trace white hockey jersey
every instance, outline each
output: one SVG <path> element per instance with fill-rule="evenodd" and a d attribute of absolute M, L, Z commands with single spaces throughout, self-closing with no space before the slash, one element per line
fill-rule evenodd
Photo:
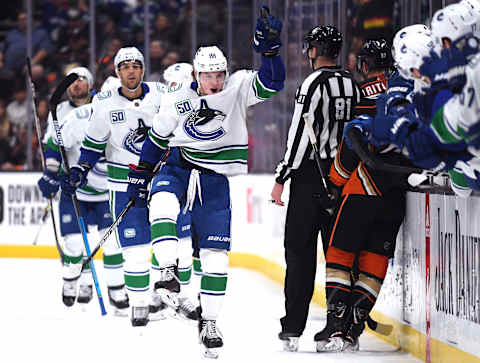
<path fill-rule="evenodd" d="M 80 155 L 80 148 L 87 131 L 92 110 L 92 105 L 88 104 L 76 108 L 69 113 L 59 123 L 61 130 L 61 134 L 67 157 L 68 162 L 70 166 L 75 165 Z M 107 187 L 107 165 L 104 157 L 102 157 L 89 172 L 87 176 L 87 185 L 77 189 L 76 194 L 78 199 L 84 201 L 104 201 L 109 199 Z M 58 146 L 58 141 L 55 133 L 53 140 Z"/>
<path fill-rule="evenodd" d="M 127 190 L 128 183 L 127 179 L 129 170 L 129 164 L 138 164 L 139 158 L 143 144 L 151 127 L 154 115 L 158 112 L 165 86 L 161 83 L 151 82 L 141 83 L 144 88 L 144 94 L 142 98 L 131 100 L 122 95 L 119 88 L 107 90 L 94 96 L 92 103 L 92 110 L 88 130 L 82 144 L 82 148 L 101 153 L 105 151 L 108 170 L 108 186 L 110 190 L 123 191 Z"/>
<path fill-rule="evenodd" d="M 193 164 L 227 175 L 243 174 L 247 172 L 248 146 L 248 135 L 246 123 L 246 115 L 248 107 L 265 100 L 278 92 L 267 88 L 261 83 L 256 71 L 241 70 L 236 72 L 227 79 L 224 89 L 218 93 L 206 96 L 200 96 L 190 87 L 190 83 L 169 86 L 162 100 L 161 112 L 154 117 L 151 135 L 152 140 L 159 145 L 165 146 L 167 140 L 170 147 L 179 146 L 184 158 Z"/>
<path fill-rule="evenodd" d="M 477 54 L 469 63 L 466 68 L 466 83 L 461 93 L 454 96 L 444 105 L 442 114 L 437 113 L 432 122 L 432 127 L 438 139 L 444 143 L 453 143 L 461 141 L 470 128 L 479 122 L 480 106 L 480 54 Z"/>
<path fill-rule="evenodd" d="M 67 100 L 68 101 L 64 101 L 57 105 L 57 118 L 58 120 L 62 120 L 66 115 L 74 109 L 77 107 L 71 102 Z M 50 111 L 48 116 L 47 123 L 47 128 L 44 135 L 42 142 L 44 144 L 48 144 L 49 139 L 53 136 L 54 136 L 55 132 L 53 125 L 53 119 L 52 114 Z"/>
<path fill-rule="evenodd" d="M 431 127 L 439 141 L 446 144 L 452 144 L 457 143 L 465 139 L 466 135 L 470 128 L 480 122 L 480 54 L 477 54 L 469 63 L 466 68 L 466 83 L 463 88 L 462 93 L 454 95 L 433 118 Z M 462 197 L 466 197 L 471 194 L 471 190 L 466 183 L 463 175 L 476 180 L 475 170 L 480 171 L 480 151 L 469 147 L 469 151 L 476 156 L 472 159 L 468 161 L 458 161 L 453 169 L 449 171 L 452 188 L 456 194 Z"/>

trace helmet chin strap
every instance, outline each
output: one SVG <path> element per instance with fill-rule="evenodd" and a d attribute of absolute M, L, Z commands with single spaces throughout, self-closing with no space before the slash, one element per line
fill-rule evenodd
<path fill-rule="evenodd" d="M 315 71 L 314 64 L 314 59 L 310 57 L 309 56 L 307 52 L 307 57 L 309 61 L 312 71 Z"/>

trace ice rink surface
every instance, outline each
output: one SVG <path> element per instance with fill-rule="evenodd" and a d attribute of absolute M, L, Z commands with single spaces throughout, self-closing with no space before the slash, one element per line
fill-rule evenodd
<path fill-rule="evenodd" d="M 364 334 L 360 341 L 361 351 L 355 354 L 316 353 L 313 339 L 314 333 L 323 328 L 325 316 L 322 309 L 312 305 L 307 328 L 300 341 L 300 351 L 296 353 L 283 352 L 281 342 L 276 338 L 280 328 L 278 320 L 284 313 L 282 287 L 257 273 L 242 269 L 230 269 L 227 292 L 222 313 L 218 325 L 224 336 L 225 345 L 217 360 L 204 358 L 201 353 L 196 325 L 173 318 L 151 322 L 144 328 L 132 328 L 128 319 L 114 316 L 110 313 L 106 287 L 102 285 L 102 291 L 109 314 L 102 318 L 96 297 L 83 310 L 77 303 L 71 308 L 66 308 L 61 301 L 60 263 L 56 260 L 16 259 L 1 259 L 0 261 L 1 286 L 0 311 L 0 322 L 1 362 L 9 363 L 46 362 L 78 363 L 99 362 L 120 363 L 157 362 L 161 363 L 180 362 L 216 362 L 241 363 L 272 362 L 278 363 L 289 362 L 353 362 L 357 363 L 370 362 L 421 362 L 407 353 L 396 351 L 394 347 L 369 334 Z M 96 266 L 100 281 L 102 281 L 102 263 L 97 261 Z M 198 284 L 198 279 L 192 282 Z"/>

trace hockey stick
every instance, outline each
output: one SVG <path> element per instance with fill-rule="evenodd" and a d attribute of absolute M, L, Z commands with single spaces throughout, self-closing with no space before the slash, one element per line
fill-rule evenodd
<path fill-rule="evenodd" d="M 390 335 L 393 329 L 393 326 L 389 324 L 383 324 L 376 321 L 372 319 L 370 315 L 367 318 L 367 324 L 370 329 L 382 335 L 386 336 Z"/>
<path fill-rule="evenodd" d="M 44 151 L 41 144 L 41 139 L 40 124 L 36 108 L 36 96 L 35 87 L 33 81 L 32 71 L 31 66 L 31 61 L 28 56 L 26 60 L 27 66 L 30 89 L 32 94 L 32 108 L 34 116 L 34 120 L 37 137 L 38 146 L 39 146 L 41 154 L 42 168 L 45 169 L 46 167 L 46 159 Z M 42 217 L 42 223 L 37 234 L 33 243 L 33 245 L 36 245 L 42 227 L 50 211 L 54 232 L 56 248 L 60 256 L 61 263 L 63 264 L 65 255 L 61 247 L 59 242 L 56 228 L 56 224 L 54 214 L 52 206 L 52 198 L 50 197 L 46 208 Z"/>
<path fill-rule="evenodd" d="M 72 73 L 62 80 L 55 90 L 50 100 L 50 104 L 53 120 L 53 124 L 65 171 L 66 178 L 70 176 L 70 169 L 64 145 L 60 127 L 58 122 L 56 108 L 62 96 L 70 85 L 78 79 L 78 75 L 76 73 Z M 91 253 L 87 236 L 87 231 L 85 222 L 81 212 L 78 200 L 75 194 L 72 194 L 72 200 L 77 217 L 77 221 L 82 235 L 86 251 L 89 256 Z M 93 260 L 90 261 L 90 265 L 100 307 L 102 315 L 106 315 L 106 312 Z"/>
<path fill-rule="evenodd" d="M 327 184 L 321 165 L 321 161 L 315 135 L 312 124 L 309 118 L 308 114 L 304 113 L 302 116 L 304 120 L 308 136 L 314 152 L 314 158 L 321 177 L 323 187 L 328 196 L 329 199 L 333 201 L 334 197 L 327 186 Z"/>
<path fill-rule="evenodd" d="M 49 213 L 51 209 L 51 205 L 52 204 L 48 203 L 44 210 L 44 212 L 41 218 L 41 223 L 39 227 L 35 237 L 33 241 L 32 245 L 37 245 L 38 239 L 45 223 L 45 222 L 49 215 Z"/>
<path fill-rule="evenodd" d="M 83 263 L 82 271 L 90 261 L 95 255 L 106 241 L 113 231 L 118 225 L 122 220 L 126 214 L 134 204 L 134 200 L 131 198 L 125 207 L 113 223 L 108 229 L 95 248 L 92 252 Z M 162 159 L 154 169 L 153 174 L 156 174 L 160 169 L 162 165 L 166 160 L 170 152 L 171 151 L 167 151 L 165 155 L 164 155 Z"/>
<path fill-rule="evenodd" d="M 104 235 L 98 243 L 94 250 L 90 253 L 83 263 L 82 270 L 85 269 L 95 255 L 106 241 L 111 234 L 121 221 L 126 214 L 134 204 L 134 200 L 130 200 L 117 218 L 104 234 Z"/>

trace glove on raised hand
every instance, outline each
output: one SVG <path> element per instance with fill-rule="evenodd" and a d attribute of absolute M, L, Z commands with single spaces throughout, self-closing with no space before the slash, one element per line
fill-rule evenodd
<path fill-rule="evenodd" d="M 268 56 L 273 56 L 277 55 L 282 43 L 280 39 L 280 36 L 283 24 L 280 19 L 269 14 L 269 7 L 263 6 L 261 12 L 261 16 L 257 20 L 257 22 L 253 42 L 253 47 L 256 52 Z"/>
<path fill-rule="evenodd" d="M 64 192 L 71 195 L 75 194 L 77 188 L 84 187 L 87 183 L 87 175 L 90 170 L 90 166 L 87 164 L 78 164 L 80 165 L 75 165 L 70 168 L 70 174 L 62 179 L 61 183 L 61 187 Z"/>
<path fill-rule="evenodd" d="M 147 168 L 130 164 L 130 171 L 128 175 L 128 183 L 127 194 L 130 199 L 134 201 L 134 207 L 141 208 L 145 208 L 147 204 L 148 194 L 148 185 L 153 177 L 153 174 L 149 167 Z"/>
<path fill-rule="evenodd" d="M 40 190 L 42 194 L 42 196 L 48 199 L 55 196 L 59 189 L 60 183 L 58 174 L 47 169 L 45 169 L 44 173 L 37 183 Z"/>

